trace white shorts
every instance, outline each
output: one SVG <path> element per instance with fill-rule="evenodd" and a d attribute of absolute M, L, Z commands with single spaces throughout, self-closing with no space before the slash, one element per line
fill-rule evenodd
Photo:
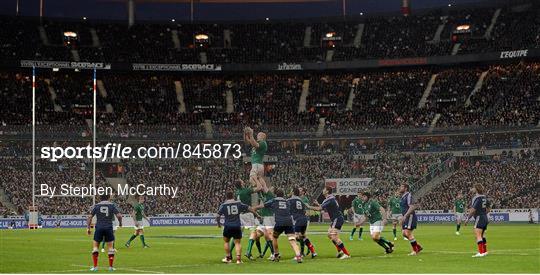
<path fill-rule="evenodd" d="M 264 217 L 263 218 L 263 225 L 265 228 L 266 229 L 273 229 L 275 225 L 275 217 L 273 216 L 266 216 Z"/>
<path fill-rule="evenodd" d="M 392 221 L 400 221 L 402 219 L 403 215 L 401 214 L 391 214 L 391 216 L 390 216 Z"/>
<path fill-rule="evenodd" d="M 264 175 L 264 166 L 265 165 L 261 164 L 252 163 L 252 166 L 250 172 L 250 177 L 256 176 L 261 177 L 265 176 Z"/>
<path fill-rule="evenodd" d="M 383 231 L 384 227 L 382 223 L 382 221 L 378 221 L 370 225 L 370 234 L 379 233 Z"/>
<path fill-rule="evenodd" d="M 353 221 L 355 225 L 357 224 L 361 224 L 365 222 L 366 218 L 365 219 L 365 215 L 360 214 L 356 214 L 356 212 L 353 216 Z"/>
<path fill-rule="evenodd" d="M 465 218 L 465 214 L 463 213 L 455 213 L 455 217 L 456 221 L 457 222 L 461 223 Z"/>
<path fill-rule="evenodd" d="M 143 228 L 144 230 L 143 221 L 136 221 L 134 225 L 134 229 L 137 230 L 143 230 Z"/>
<path fill-rule="evenodd" d="M 258 222 L 255 218 L 253 214 L 254 213 L 242 213 L 244 214 L 240 214 L 240 219 L 242 227 L 250 229 L 255 229 L 258 224 Z"/>

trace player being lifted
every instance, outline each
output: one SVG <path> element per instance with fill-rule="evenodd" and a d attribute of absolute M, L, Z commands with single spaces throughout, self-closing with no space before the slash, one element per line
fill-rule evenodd
<path fill-rule="evenodd" d="M 454 203 L 454 210 L 456 222 L 456 235 L 460 235 L 460 229 L 462 221 L 464 217 L 465 202 L 461 193 L 458 193 L 457 197 Z"/>
<path fill-rule="evenodd" d="M 470 218 L 473 217 L 475 218 L 474 232 L 476 239 L 478 247 L 478 253 L 471 257 L 483 257 L 488 255 L 487 246 L 487 241 L 485 237 L 485 232 L 487 228 L 489 221 L 487 215 L 489 211 L 489 204 L 487 198 L 484 194 L 484 187 L 480 184 L 475 184 L 471 191 L 474 195 L 471 203 L 471 207 L 468 212 L 468 215 L 465 221 L 465 226 Z"/>
<path fill-rule="evenodd" d="M 297 241 L 301 244 L 301 255 L 303 256 L 304 245 L 308 247 L 308 251 L 311 252 L 312 258 L 317 256 L 313 245 L 307 236 L 306 233 L 308 225 L 308 218 L 306 215 L 306 211 L 307 207 L 303 200 L 300 198 L 302 191 L 300 187 L 294 187 L 292 196 L 288 200 L 291 209 L 291 213 L 293 220 L 294 226 L 294 230 L 296 237 Z"/>
<path fill-rule="evenodd" d="M 400 195 L 397 192 L 395 196 L 391 196 L 388 201 L 387 211 L 389 219 L 392 221 L 393 231 L 392 229 L 394 241 L 397 240 L 397 226 L 402 220 L 402 214 L 400 204 L 400 198 L 396 195 Z"/>
<path fill-rule="evenodd" d="M 251 155 L 251 167 L 249 179 L 250 183 L 257 186 L 258 188 L 262 188 L 267 185 L 264 179 L 264 167 L 263 162 L 267 149 L 266 134 L 263 132 L 258 132 L 256 141 L 253 136 L 253 130 L 249 127 L 244 128 L 244 141 L 248 143 L 252 146 Z"/>
<path fill-rule="evenodd" d="M 291 246 L 295 253 L 295 259 L 298 263 L 302 263 L 303 260 L 301 255 L 300 250 L 296 242 L 296 238 L 294 234 L 293 223 L 291 215 L 291 207 L 288 202 L 284 197 L 284 191 L 278 188 L 275 192 L 276 197 L 265 202 L 265 203 L 255 207 L 255 209 L 268 208 L 272 209 L 274 213 L 275 220 L 275 224 L 273 232 L 273 239 L 272 237 L 274 252 L 274 261 L 280 261 L 280 254 L 278 244 L 278 239 L 281 234 L 285 233 Z"/>
<path fill-rule="evenodd" d="M 219 229 L 221 226 L 221 216 L 224 216 L 225 219 L 223 232 L 224 250 L 226 255 L 222 262 L 227 263 L 232 263 L 232 255 L 229 243 L 232 238 L 234 240 L 236 251 L 236 263 L 241 265 L 241 246 L 242 232 L 240 218 L 240 214 L 244 213 L 249 211 L 256 215 L 255 211 L 249 206 L 234 199 L 234 193 L 231 191 L 226 191 L 226 201 L 219 206 L 218 213 L 216 217 L 216 221 Z"/>
<path fill-rule="evenodd" d="M 120 228 L 122 225 L 122 217 L 115 205 L 109 201 L 109 195 L 100 195 L 100 202 L 92 207 L 90 214 L 87 219 L 87 234 L 91 236 L 91 225 L 93 217 L 96 216 L 97 221 L 96 222 L 94 235 L 92 244 L 94 249 L 92 251 L 93 267 L 89 270 L 94 271 L 98 270 L 99 243 L 104 239 L 107 243 L 109 266 L 109 271 L 114 271 L 113 263 L 114 263 L 115 250 L 113 247 L 113 243 L 115 239 L 113 228 L 113 223 L 115 216 L 118 219 Z"/>
<path fill-rule="evenodd" d="M 364 204 L 363 206 L 364 212 L 368 219 L 370 224 L 370 233 L 372 240 L 384 248 L 386 253 L 389 254 L 393 252 L 394 244 L 381 236 L 381 232 L 382 232 L 386 223 L 386 213 L 384 209 L 377 200 L 372 198 L 371 193 L 363 191 L 360 196 Z"/>
<path fill-rule="evenodd" d="M 351 209 L 353 213 L 353 218 L 354 226 L 351 232 L 349 239 L 350 240 L 352 241 L 354 239 L 354 235 L 357 229 L 359 229 L 359 234 L 357 239 L 362 240 L 363 227 L 362 226 L 366 219 L 364 213 L 364 203 L 361 199 L 361 197 L 362 193 L 359 191 L 356 198 L 352 201 L 352 205 Z"/>
<path fill-rule="evenodd" d="M 399 192 L 401 195 L 400 207 L 403 215 L 402 228 L 403 236 L 408 239 L 412 248 L 412 252 L 408 255 L 412 256 L 416 255 L 423 250 L 422 246 L 417 242 L 413 234 L 413 230 L 416 229 L 417 223 L 417 217 L 415 211 L 417 205 L 413 199 L 411 194 L 409 185 L 407 183 L 403 183 L 400 187 Z"/>
<path fill-rule="evenodd" d="M 338 252 L 337 257 L 341 259 L 347 259 L 351 257 L 348 251 L 339 236 L 344 220 L 343 214 L 340 209 L 339 205 L 336 199 L 332 194 L 332 187 L 327 187 L 323 190 L 323 194 L 326 198 L 320 206 L 316 201 L 314 206 L 309 206 L 307 207 L 313 210 L 318 211 L 324 210 L 328 213 L 331 221 L 330 227 L 328 231 L 328 238 L 332 241 L 336 248 Z"/>
<path fill-rule="evenodd" d="M 138 202 L 134 207 L 134 211 L 133 209 L 132 215 L 134 222 L 134 227 L 135 231 L 134 233 L 126 243 L 125 246 L 129 248 L 131 244 L 132 241 L 138 236 L 140 236 L 141 241 L 143 245 L 143 248 L 149 248 L 149 247 L 145 242 L 144 233 L 143 218 L 149 221 L 148 217 L 145 214 L 144 207 L 143 202 L 144 204 L 144 198 L 145 197 L 141 196 L 138 198 Z"/>

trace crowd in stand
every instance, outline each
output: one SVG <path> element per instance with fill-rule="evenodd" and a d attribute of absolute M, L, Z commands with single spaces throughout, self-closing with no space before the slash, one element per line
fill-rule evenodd
<path fill-rule="evenodd" d="M 473 199 L 469 191 L 475 183 L 482 183 L 486 189 L 486 194 L 490 202 L 491 208 L 522 208 L 537 207 L 539 202 L 540 191 L 540 183 L 539 179 L 540 171 L 540 154 L 532 152 L 524 152 L 514 156 L 493 157 L 493 159 L 483 160 L 474 160 L 462 159 L 459 163 L 459 169 L 449 178 L 443 182 L 422 199 L 421 206 L 424 209 L 442 209 L 451 210 L 458 193 L 465 195 L 469 199 Z"/>
<path fill-rule="evenodd" d="M 376 58 L 393 58 L 450 55 L 455 43 L 459 43 L 458 54 L 521 49 L 540 47 L 540 22 L 537 3 L 518 8 L 503 7 L 497 18 L 495 8 L 486 8 L 437 10 L 406 16 L 353 18 L 318 22 L 281 22 L 210 24 L 152 23 L 136 24 L 130 27 L 123 23 L 65 22 L 45 19 L 41 24 L 38 20 L 7 17 L 0 18 L 3 29 L 0 33 L 0 40 L 4 41 L 0 47 L 0 58 L 7 60 L 32 59 L 43 60 L 74 60 L 100 62 L 169 63 L 243 63 L 323 61 L 330 59 L 335 61 Z M 470 25 L 470 37 L 457 41 L 451 38 L 459 25 Z M 67 44 L 64 35 L 66 31 L 77 33 L 78 40 Z M 323 40 L 329 33 L 340 38 L 329 43 Z M 201 33 L 209 37 L 206 42 L 195 37 Z M 77 55 L 72 54 L 71 49 L 77 50 Z M 328 50 L 333 50 L 333 55 L 329 56 Z M 40 35 L 39 26 L 45 31 Z M 438 33 L 439 25 L 444 28 Z M 495 24 L 491 26 L 495 17 Z"/>

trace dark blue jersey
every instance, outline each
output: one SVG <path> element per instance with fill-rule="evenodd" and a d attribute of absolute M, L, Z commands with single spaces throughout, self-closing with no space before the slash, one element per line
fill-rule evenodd
<path fill-rule="evenodd" d="M 303 201 L 298 197 L 294 196 L 288 199 L 288 203 L 290 208 L 291 215 L 295 223 L 296 224 L 297 224 L 301 223 L 302 225 L 307 221 L 307 217 L 305 213 L 307 208 Z"/>
<path fill-rule="evenodd" d="M 414 201 L 410 192 L 407 192 L 403 194 L 400 201 L 400 206 L 402 214 L 403 215 L 405 215 L 408 211 L 411 205 L 414 204 Z M 415 213 L 414 210 L 411 214 L 412 215 L 416 214 Z"/>
<path fill-rule="evenodd" d="M 278 226 L 293 226 L 290 208 L 288 202 L 284 198 L 280 197 L 276 197 L 264 203 L 265 208 L 268 208 L 273 210 L 275 218 L 275 225 Z"/>
<path fill-rule="evenodd" d="M 343 215 L 341 211 L 338 203 L 336 199 L 333 195 L 330 195 L 323 201 L 321 205 L 322 209 L 326 211 L 328 213 L 331 220 L 334 220 L 338 218 L 343 218 Z"/>
<path fill-rule="evenodd" d="M 112 228 L 115 217 L 119 212 L 115 204 L 111 202 L 107 201 L 102 201 L 92 207 L 91 214 L 95 216 L 97 220 L 95 228 Z"/>
<path fill-rule="evenodd" d="M 249 206 L 238 201 L 232 200 L 228 200 L 221 204 L 218 210 L 218 214 L 225 216 L 225 221 L 223 225 L 233 227 L 240 227 L 241 225 L 240 218 L 240 214 L 247 212 L 249 208 Z"/>
<path fill-rule="evenodd" d="M 488 205 L 487 197 L 484 195 L 476 195 L 472 200 L 471 205 L 471 209 L 472 207 L 475 211 L 474 216 L 475 218 L 479 216 L 487 215 L 487 211 Z"/>

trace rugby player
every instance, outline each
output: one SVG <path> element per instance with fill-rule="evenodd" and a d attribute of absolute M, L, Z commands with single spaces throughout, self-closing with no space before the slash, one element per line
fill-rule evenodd
<path fill-rule="evenodd" d="M 343 213 L 341 211 L 338 203 L 332 192 L 333 191 L 331 187 L 326 187 L 323 191 L 323 195 L 325 196 L 325 200 L 319 205 L 316 201 L 314 206 L 309 206 L 307 207 L 313 210 L 318 211 L 324 210 L 328 213 L 331 221 L 330 227 L 328 231 L 328 237 L 333 243 L 338 251 L 337 258 L 344 259 L 351 258 L 350 254 L 342 241 L 339 237 L 340 232 L 344 221 Z"/>
<path fill-rule="evenodd" d="M 256 137 L 256 141 L 253 136 L 253 130 L 249 127 L 244 128 L 244 141 L 252 146 L 251 157 L 251 167 L 249 179 L 250 183 L 251 183 L 259 188 L 262 188 L 267 185 L 264 179 L 264 164 L 263 166 L 264 156 L 268 148 L 266 140 L 267 136 L 264 132 L 259 132 Z"/>
<path fill-rule="evenodd" d="M 109 271 L 114 271 L 113 263 L 114 263 L 115 250 L 113 247 L 113 243 L 115 239 L 113 228 L 113 223 L 115 215 L 118 220 L 120 228 L 122 225 L 122 216 L 115 205 L 109 201 L 109 196 L 105 194 L 100 196 L 100 202 L 92 207 L 90 214 L 87 219 L 87 234 L 91 236 L 91 226 L 93 217 L 96 216 L 96 222 L 94 235 L 92 244 L 93 248 L 92 253 L 93 267 L 89 270 L 94 272 L 98 270 L 99 243 L 104 239 L 107 243 L 109 266 Z"/>
<path fill-rule="evenodd" d="M 280 261 L 280 255 L 278 243 L 278 239 L 281 234 L 285 233 L 291 246 L 294 251 L 295 255 L 295 259 L 298 263 L 302 263 L 303 259 L 298 246 L 296 242 L 296 238 L 294 232 L 293 225 L 293 221 L 291 215 L 291 208 L 288 202 L 284 197 L 284 191 L 278 188 L 275 192 L 276 197 L 267 201 L 260 205 L 255 207 L 255 209 L 269 208 L 273 210 L 275 219 L 275 226 L 274 226 L 272 242 L 274 250 L 274 261 Z"/>
<path fill-rule="evenodd" d="M 219 206 L 218 213 L 216 217 L 217 227 L 221 228 L 221 216 L 224 216 L 225 219 L 223 232 L 224 250 L 226 255 L 222 262 L 227 263 L 232 263 L 232 254 L 229 245 L 230 240 L 234 239 L 236 251 L 236 263 L 241 265 L 241 244 L 242 234 L 240 218 L 240 213 L 251 212 L 257 215 L 251 207 L 238 201 L 234 200 L 234 193 L 231 191 L 226 191 L 226 201 Z"/>
<path fill-rule="evenodd" d="M 474 232 L 476 240 L 478 247 L 478 253 L 471 257 L 483 257 L 488 255 L 487 246 L 487 241 L 485 237 L 485 232 L 487 228 L 489 221 L 487 215 L 489 211 L 489 203 L 486 196 L 484 194 L 484 187 L 480 184 L 475 184 L 471 191 L 474 195 L 473 200 L 472 198 L 471 206 L 468 212 L 468 215 L 465 221 L 465 226 L 470 218 L 473 217 L 475 218 Z"/>
<path fill-rule="evenodd" d="M 365 215 L 367 216 L 370 224 L 370 233 L 372 240 L 384 248 L 386 253 L 389 254 L 393 252 L 394 244 L 381 236 L 381 232 L 382 232 L 386 223 L 386 214 L 385 209 L 381 206 L 377 200 L 372 198 L 371 193 L 367 191 L 363 191 L 360 196 L 364 204 L 363 207 Z"/>
<path fill-rule="evenodd" d="M 387 209 L 388 217 L 392 222 L 393 230 L 392 229 L 394 241 L 397 240 L 397 226 L 402 220 L 402 214 L 400 204 L 400 199 L 398 195 L 400 194 L 396 193 L 396 195 L 389 198 L 388 203 Z"/>
<path fill-rule="evenodd" d="M 141 196 L 138 198 L 138 202 L 134 207 L 134 211 L 133 209 L 132 215 L 134 222 L 134 229 L 135 229 L 134 233 L 126 243 L 125 245 L 128 249 L 130 246 L 132 241 L 138 236 L 140 236 L 141 241 L 143 245 L 143 248 L 149 248 L 149 247 L 145 242 L 144 233 L 143 218 L 149 221 L 148 217 L 145 215 L 143 202 L 144 204 L 144 198 L 145 197 Z"/>
<path fill-rule="evenodd" d="M 317 256 L 313 245 L 307 236 L 306 233 L 308 225 L 308 218 L 306 215 L 306 211 L 307 207 L 306 205 L 300 196 L 302 195 L 302 191 L 300 187 L 294 187 L 292 196 L 288 200 L 289 205 L 291 210 L 291 214 L 293 218 L 294 228 L 295 235 L 297 240 L 301 245 L 301 255 L 304 256 L 303 251 L 304 246 L 308 246 L 308 251 L 311 252 L 312 258 Z"/>
<path fill-rule="evenodd" d="M 461 193 L 458 193 L 457 197 L 454 203 L 454 210 L 456 222 L 456 230 L 455 234 L 460 236 L 460 229 L 462 221 L 464 217 L 465 202 Z"/>
<path fill-rule="evenodd" d="M 399 193 L 401 194 L 400 207 L 403 215 L 402 230 L 403 235 L 410 243 L 412 248 L 412 252 L 408 255 L 414 256 L 424 249 L 416 240 L 413 234 L 413 230 L 417 228 L 417 218 L 415 210 L 418 206 L 413 199 L 412 195 L 409 190 L 411 189 L 407 183 L 400 184 Z"/>
<path fill-rule="evenodd" d="M 359 191 L 356 198 L 352 201 L 352 205 L 351 209 L 353 214 L 353 218 L 354 226 L 351 232 L 349 239 L 350 240 L 352 241 L 354 239 L 354 235 L 357 229 L 359 229 L 359 233 L 358 238 L 359 240 L 363 240 L 362 238 L 363 228 L 362 226 L 366 219 L 364 213 L 364 203 L 361 199 L 362 192 Z"/>

